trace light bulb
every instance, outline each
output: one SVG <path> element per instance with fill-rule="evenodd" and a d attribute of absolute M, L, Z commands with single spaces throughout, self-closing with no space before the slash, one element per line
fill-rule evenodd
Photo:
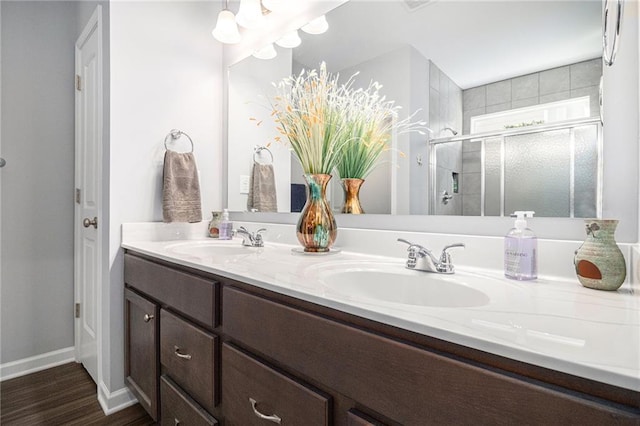
<path fill-rule="evenodd" d="M 325 15 L 323 15 L 311 21 L 300 29 L 306 33 L 313 34 L 321 34 L 327 31 L 329 27 L 328 23 L 326 19 Z"/>
<path fill-rule="evenodd" d="M 262 5 L 267 9 L 273 12 L 274 11 L 282 9 L 283 5 L 283 0 L 262 0 Z"/>
<path fill-rule="evenodd" d="M 253 56 L 259 59 L 263 59 L 266 60 L 275 58 L 277 55 L 277 53 L 272 43 L 269 43 L 269 44 L 260 49 L 256 50 L 253 54 Z"/>
<path fill-rule="evenodd" d="M 243 27 L 249 29 L 253 29 L 258 28 L 264 25 L 264 18 L 262 14 L 262 10 L 260 0 L 241 0 L 239 10 L 236 18 L 236 22 Z"/>
<path fill-rule="evenodd" d="M 296 29 L 287 33 L 277 41 L 276 40 L 276 44 L 282 47 L 287 48 L 295 48 L 301 44 L 301 40 Z"/>
<path fill-rule="evenodd" d="M 234 14 L 228 10 L 222 10 L 219 14 L 217 20 L 216 25 L 212 32 L 213 37 L 223 43 L 231 44 L 238 43 L 241 39 L 235 19 Z"/>

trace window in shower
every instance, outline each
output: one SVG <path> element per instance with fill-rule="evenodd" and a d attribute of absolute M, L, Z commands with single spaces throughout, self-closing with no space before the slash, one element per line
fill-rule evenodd
<path fill-rule="evenodd" d="M 591 116 L 590 107 L 590 100 L 589 96 L 585 96 L 566 100 L 542 104 L 538 105 L 471 117 L 470 122 L 470 130 L 471 134 L 499 131 L 555 123 L 565 121 L 587 118 Z"/>

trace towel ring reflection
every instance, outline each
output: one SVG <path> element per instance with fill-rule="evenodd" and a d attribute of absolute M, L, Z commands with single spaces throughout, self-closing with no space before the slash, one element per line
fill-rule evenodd
<path fill-rule="evenodd" d="M 265 146 L 255 146 L 254 149 L 253 159 L 255 163 L 257 163 L 262 164 L 258 162 L 258 157 L 262 151 L 266 151 L 269 154 L 270 158 L 270 163 L 273 163 L 274 159 L 272 152 Z"/>
<path fill-rule="evenodd" d="M 622 16 L 623 14 L 623 0 L 617 0 L 617 8 L 615 22 L 615 26 L 613 30 L 613 40 L 611 43 L 611 49 L 609 49 L 609 33 L 608 29 L 609 13 L 609 5 L 608 0 L 605 0 L 604 4 L 603 21 L 602 29 L 603 27 L 603 61 L 608 66 L 612 66 L 615 60 L 615 57 L 618 49 Z"/>
<path fill-rule="evenodd" d="M 186 136 L 189 140 L 191 144 L 191 151 L 189 152 L 193 153 L 194 149 L 194 145 L 193 141 L 189 135 L 184 132 L 181 131 L 176 129 L 172 129 L 166 136 L 164 140 L 164 143 L 165 149 L 169 150 L 167 143 L 170 138 L 172 143 L 173 142 L 177 141 L 182 135 Z"/>

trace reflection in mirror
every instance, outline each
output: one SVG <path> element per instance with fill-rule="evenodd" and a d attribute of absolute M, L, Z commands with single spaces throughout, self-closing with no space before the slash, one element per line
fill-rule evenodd
<path fill-rule="evenodd" d="M 305 199 L 302 171 L 284 143 L 273 141 L 278 134 L 268 107 L 274 83 L 305 68 L 317 68 L 322 61 L 345 81 L 357 71 L 356 84 L 366 87 L 372 79 L 383 84 L 382 94 L 402 107 L 403 118 L 416 111 L 434 132 L 429 139 L 418 134 L 394 135 L 376 170 L 367 178 L 359 194 L 366 213 L 504 216 L 515 210 L 536 210 L 536 216 L 565 217 L 588 217 L 601 215 L 602 128 L 599 119 L 599 85 L 602 72 L 601 47 L 601 3 L 595 2 L 556 1 L 552 2 L 524 1 L 495 2 L 461 1 L 416 2 L 351 0 L 326 15 L 330 30 L 321 36 L 301 33 L 302 45 L 294 49 L 277 48 L 278 56 L 267 61 L 250 57 L 229 68 L 228 168 L 228 208 L 237 211 L 251 210 L 247 203 L 255 145 L 268 146 L 272 153 L 278 212 L 299 211 Z M 343 203 L 343 189 L 334 181 L 329 191 L 332 208 L 339 214 Z"/>

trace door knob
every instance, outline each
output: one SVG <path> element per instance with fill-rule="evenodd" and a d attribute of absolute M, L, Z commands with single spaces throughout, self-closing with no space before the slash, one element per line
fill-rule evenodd
<path fill-rule="evenodd" d="M 6 164 L 6 160 L 4 158 L 0 157 L 0 168 L 4 167 Z"/>
<path fill-rule="evenodd" d="M 82 223 L 85 228 L 89 228 L 87 227 L 92 226 L 96 229 L 98 228 L 98 221 L 97 217 L 94 217 L 92 221 L 88 218 L 84 218 Z"/>

